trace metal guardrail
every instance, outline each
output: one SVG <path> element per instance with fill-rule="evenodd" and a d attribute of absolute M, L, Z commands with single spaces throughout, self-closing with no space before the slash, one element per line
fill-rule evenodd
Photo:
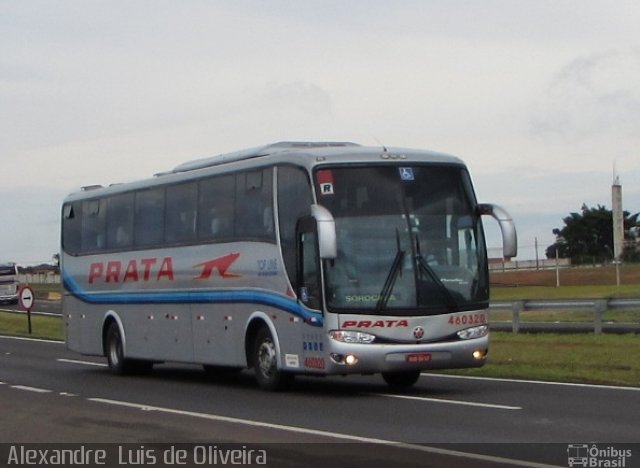
<path fill-rule="evenodd" d="M 610 309 L 640 309 L 640 299 L 636 298 L 627 299 L 583 299 L 561 300 L 534 300 L 512 301 L 498 301 L 490 303 L 490 310 L 509 309 L 512 313 L 512 323 L 491 323 L 491 329 L 496 330 L 511 330 L 514 334 L 521 331 L 534 332 L 546 331 L 565 332 L 593 332 L 598 335 L 604 332 L 617 333 L 640 333 L 640 323 L 626 323 L 604 322 L 603 317 L 605 312 Z M 551 310 L 559 310 L 569 310 L 584 309 L 593 311 L 594 318 L 592 323 L 576 322 L 522 322 L 520 314 L 524 311 Z"/>

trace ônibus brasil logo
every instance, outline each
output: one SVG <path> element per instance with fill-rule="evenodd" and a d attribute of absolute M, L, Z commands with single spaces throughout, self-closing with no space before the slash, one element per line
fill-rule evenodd
<path fill-rule="evenodd" d="M 582 467 L 613 468 L 623 468 L 632 465 L 627 465 L 628 458 L 632 458 L 632 449 L 620 448 L 608 445 L 604 447 L 601 445 L 591 444 L 569 444 L 567 448 L 568 467 L 578 466 Z"/>

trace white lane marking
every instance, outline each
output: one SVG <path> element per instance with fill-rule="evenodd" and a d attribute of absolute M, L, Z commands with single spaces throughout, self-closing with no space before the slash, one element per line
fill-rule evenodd
<path fill-rule="evenodd" d="M 560 382 L 542 381 L 518 379 L 472 376 L 445 374 L 422 373 L 422 377 L 429 377 L 468 380 L 491 381 L 496 382 L 519 383 L 534 384 L 556 386 L 561 386 L 598 389 L 615 390 L 640 391 L 640 387 L 613 386 L 611 385 L 585 384 L 580 383 Z"/>
<path fill-rule="evenodd" d="M 33 392 L 36 393 L 50 393 L 53 391 L 51 390 L 34 387 L 19 385 L 11 385 L 10 387 L 15 389 Z"/>
<path fill-rule="evenodd" d="M 94 362 L 88 361 L 77 360 L 69 359 L 60 358 L 56 359 L 58 362 L 75 364 L 91 366 L 102 367 L 107 367 L 109 366 L 105 363 Z"/>
<path fill-rule="evenodd" d="M 9 336 L 0 335 L 0 338 L 13 340 L 24 341 L 41 342 L 46 343 L 65 344 L 65 342 L 60 340 L 52 340 L 40 339 L 23 337 Z"/>
<path fill-rule="evenodd" d="M 459 457 L 496 463 L 509 464 L 521 467 L 543 468 L 553 466 L 534 462 L 477 454 L 408 443 L 404 443 L 392 440 L 363 437 L 350 434 L 331 432 L 300 427 L 284 425 L 211 414 L 194 412 L 114 400 L 99 398 L 88 398 L 88 401 L 137 409 L 147 412 L 155 411 L 163 413 L 192 417 L 215 421 L 259 427 L 298 433 L 314 435 L 357 442 L 389 445 L 395 447 L 423 452 Z"/>
<path fill-rule="evenodd" d="M 505 405 L 484 403 L 453 400 L 413 396 L 405 395 L 383 394 L 374 394 L 383 397 L 421 401 L 439 403 L 459 405 L 487 408 L 509 410 L 520 410 L 523 408 L 519 406 L 511 406 Z"/>

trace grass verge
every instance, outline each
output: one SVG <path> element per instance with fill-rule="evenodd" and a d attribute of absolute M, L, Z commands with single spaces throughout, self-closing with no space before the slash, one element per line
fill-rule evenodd
<path fill-rule="evenodd" d="M 63 323 L 60 317 L 43 316 L 32 314 L 31 318 L 32 326 L 32 334 L 28 334 L 28 320 L 26 311 L 17 313 L 11 312 L 0 312 L 0 335 L 18 336 L 43 339 L 58 340 L 63 340 Z"/>
<path fill-rule="evenodd" d="M 550 333 L 538 334 L 513 334 L 505 332 L 492 332 L 491 346 L 488 363 L 483 368 L 451 371 L 446 372 L 464 375 L 551 381 L 632 386 L 640 386 L 640 362 L 637 358 L 640 353 L 640 336 L 634 335 L 555 334 Z"/>

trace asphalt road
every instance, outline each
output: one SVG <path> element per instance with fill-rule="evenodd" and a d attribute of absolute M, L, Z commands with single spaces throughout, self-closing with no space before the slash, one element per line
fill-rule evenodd
<path fill-rule="evenodd" d="M 424 373 L 416 387 L 404 393 L 390 393 L 379 376 L 354 376 L 346 378 L 298 378 L 290 392 L 268 393 L 258 389 L 249 370 L 224 380 L 206 375 L 198 366 L 171 364 L 156 365 L 153 372 L 144 376 L 123 377 L 110 374 L 102 358 L 85 357 L 69 352 L 59 343 L 0 337 L 0 443 L 132 443 L 134 448 L 155 443 L 251 444 L 250 447 L 266 447 L 274 466 L 378 466 L 540 466 L 536 463 L 567 466 L 567 444 L 596 444 L 603 447 L 640 442 L 640 389 L 536 383 L 452 377 Z M 634 445 L 635 460 L 640 462 L 640 445 Z"/>

